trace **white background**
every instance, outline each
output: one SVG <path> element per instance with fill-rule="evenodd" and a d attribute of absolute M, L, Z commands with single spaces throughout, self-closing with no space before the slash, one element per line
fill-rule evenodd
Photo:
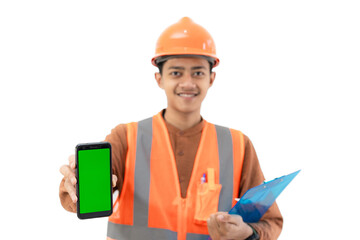
<path fill-rule="evenodd" d="M 339 239 L 356 238 L 358 231 L 359 202 L 358 171 L 360 136 L 359 96 L 360 64 L 360 9 L 358 1 L 209 1 L 80 1 L 76 0 L 50 1 L 5 1 L 0 2 L 0 93 L 1 199 L 0 210 L 2 222 L 0 239 L 105 239 L 107 219 L 78 220 L 75 214 L 66 212 L 59 203 L 58 188 L 62 177 L 59 168 L 73 152 L 76 144 L 82 142 L 102 141 L 116 124 L 140 120 L 153 115 L 166 107 L 165 94 L 157 86 L 153 76 L 157 69 L 150 64 L 157 38 L 164 29 L 184 16 L 188 16 L 208 30 L 215 40 L 220 61 L 215 82 L 203 104 L 202 116 L 210 122 L 242 130 L 254 143 L 265 176 L 268 180 L 301 169 L 300 173 L 277 200 L 284 218 L 284 229 L 279 239 Z"/>

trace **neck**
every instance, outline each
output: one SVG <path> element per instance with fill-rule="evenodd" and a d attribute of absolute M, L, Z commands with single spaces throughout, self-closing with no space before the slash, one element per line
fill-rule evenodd
<path fill-rule="evenodd" d="M 177 128 L 181 130 L 185 130 L 190 128 L 194 126 L 199 123 L 200 123 L 201 119 L 200 111 L 195 113 L 193 112 L 188 114 L 186 113 L 180 113 L 168 108 L 169 109 L 166 109 L 164 117 L 166 121 Z"/>

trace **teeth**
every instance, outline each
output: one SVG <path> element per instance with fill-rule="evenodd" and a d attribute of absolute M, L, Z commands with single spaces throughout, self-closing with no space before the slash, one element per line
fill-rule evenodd
<path fill-rule="evenodd" d="M 192 97 L 197 95 L 195 94 L 181 94 L 183 93 L 179 94 L 179 96 L 184 97 Z"/>

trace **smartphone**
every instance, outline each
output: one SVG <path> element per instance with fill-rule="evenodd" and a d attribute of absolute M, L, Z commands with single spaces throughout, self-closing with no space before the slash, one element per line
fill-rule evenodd
<path fill-rule="evenodd" d="M 78 144 L 76 147 L 76 171 L 77 181 L 76 188 L 78 200 L 77 203 L 77 215 L 79 219 L 84 219 L 109 216 L 111 215 L 113 210 L 112 189 L 112 173 L 111 144 L 107 142 L 99 142 L 97 143 L 90 143 Z"/>

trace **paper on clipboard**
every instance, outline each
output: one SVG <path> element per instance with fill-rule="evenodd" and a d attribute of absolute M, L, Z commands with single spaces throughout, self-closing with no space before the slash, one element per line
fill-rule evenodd
<path fill-rule="evenodd" d="M 244 222 L 252 223 L 254 222 L 258 222 L 263 215 L 275 201 L 280 194 L 286 187 L 295 177 L 300 171 L 299 169 L 298 171 L 264 183 L 256 187 L 249 189 L 240 199 L 236 204 L 229 212 L 231 214 L 237 214 L 242 216 Z"/>

